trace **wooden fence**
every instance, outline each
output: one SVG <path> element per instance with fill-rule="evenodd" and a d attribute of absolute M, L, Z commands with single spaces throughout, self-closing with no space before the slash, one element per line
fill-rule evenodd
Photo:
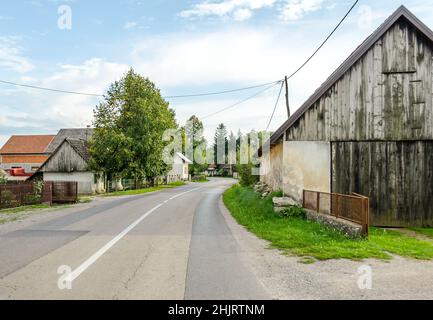
<path fill-rule="evenodd" d="M 56 203 L 73 203 L 78 201 L 78 182 L 63 182 L 58 181 L 54 182 L 46 182 L 52 185 L 52 201 Z"/>
<path fill-rule="evenodd" d="M 52 204 L 53 202 L 58 203 L 77 202 L 78 196 L 77 182 L 44 182 L 41 194 L 38 195 L 35 191 L 35 183 L 24 183 L 0 185 L 0 209 L 11 208 L 28 205 L 43 204 Z"/>
<path fill-rule="evenodd" d="M 327 193 L 308 190 L 304 190 L 303 195 L 303 207 L 316 212 L 333 216 L 337 218 L 342 219 L 361 225 L 363 234 L 368 235 L 369 225 L 370 225 L 369 208 L 370 207 L 369 198 L 355 193 L 351 195 L 346 195 L 334 193 Z"/>

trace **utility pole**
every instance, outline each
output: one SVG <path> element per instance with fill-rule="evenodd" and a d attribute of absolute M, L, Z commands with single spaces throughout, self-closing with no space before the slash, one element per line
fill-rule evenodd
<path fill-rule="evenodd" d="M 289 96 L 288 80 L 288 78 L 286 75 L 285 78 L 285 84 L 286 96 L 285 94 L 286 98 L 286 104 L 288 116 L 289 119 L 291 115 L 290 109 Z"/>

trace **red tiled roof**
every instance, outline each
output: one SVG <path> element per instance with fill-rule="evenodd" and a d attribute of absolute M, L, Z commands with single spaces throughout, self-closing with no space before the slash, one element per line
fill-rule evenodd
<path fill-rule="evenodd" d="M 1 158 L 1 162 L 5 164 L 41 164 L 45 162 L 48 158 L 48 156 L 40 155 L 32 156 L 34 155 L 3 155 Z"/>
<path fill-rule="evenodd" d="M 45 153 L 48 146 L 55 136 L 53 135 L 18 135 L 16 136 L 12 136 L 0 150 L 0 154 L 34 154 Z"/>

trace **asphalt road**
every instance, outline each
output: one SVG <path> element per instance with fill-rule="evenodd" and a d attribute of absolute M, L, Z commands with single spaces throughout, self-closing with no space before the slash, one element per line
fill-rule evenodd
<path fill-rule="evenodd" d="M 89 204 L 35 216 L 23 222 L 5 225 L 0 228 L 0 299 L 266 299 L 270 297 L 259 280 L 250 268 L 248 258 L 240 248 L 219 207 L 221 195 L 234 181 L 229 179 L 216 179 L 208 183 L 190 185 L 157 193 L 116 199 L 101 199 Z"/>

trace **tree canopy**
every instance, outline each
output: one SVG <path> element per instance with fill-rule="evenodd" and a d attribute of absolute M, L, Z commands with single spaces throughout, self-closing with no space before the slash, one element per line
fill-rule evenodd
<path fill-rule="evenodd" d="M 113 83 L 109 88 L 102 102 L 94 109 L 94 125 L 95 129 L 91 144 L 91 165 L 93 170 L 104 172 L 111 177 L 118 178 L 125 176 L 137 179 L 145 178 L 152 182 L 157 176 L 164 174 L 170 169 L 163 161 L 162 152 L 167 142 L 162 141 L 165 130 L 177 128 L 174 111 L 169 108 L 169 103 L 163 99 L 158 88 L 148 79 L 141 76 L 130 69 L 122 79 Z"/>

